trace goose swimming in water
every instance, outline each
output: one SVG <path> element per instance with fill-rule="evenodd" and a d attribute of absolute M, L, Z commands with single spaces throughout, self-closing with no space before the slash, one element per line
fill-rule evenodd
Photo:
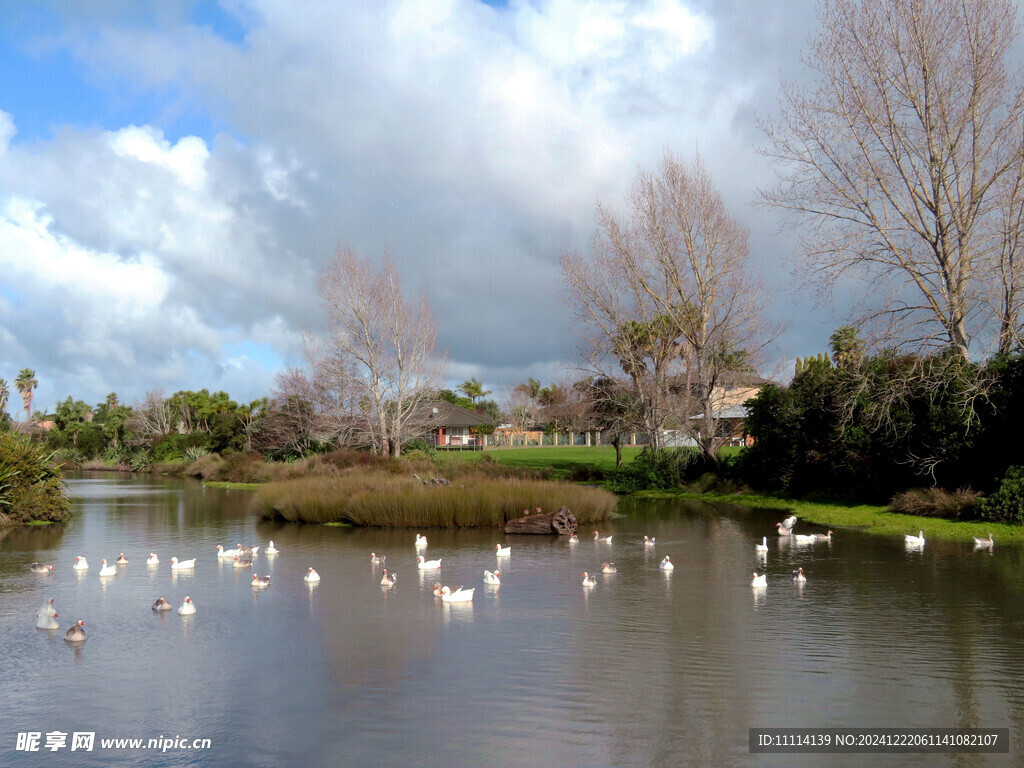
<path fill-rule="evenodd" d="M 162 597 L 160 597 L 152 604 L 151 609 L 158 612 L 167 611 L 172 610 L 173 606 L 167 601 Z"/>
<path fill-rule="evenodd" d="M 492 572 L 488 570 L 484 570 L 483 580 L 485 584 L 496 585 L 500 585 L 500 571 Z"/>
<path fill-rule="evenodd" d="M 419 534 L 417 534 L 414 542 L 414 546 L 418 548 L 425 547 L 427 546 L 427 537 L 423 536 Z"/>
<path fill-rule="evenodd" d="M 767 587 L 766 574 L 760 576 L 755 572 L 752 579 L 751 586 L 755 588 L 762 588 Z"/>
<path fill-rule="evenodd" d="M 251 567 L 253 563 L 252 557 L 243 557 L 235 556 L 233 559 L 235 568 L 240 568 Z"/>
<path fill-rule="evenodd" d="M 453 592 L 446 586 L 442 588 L 442 601 L 447 603 L 458 602 L 471 602 L 475 588 L 465 589 L 461 586 Z"/>
<path fill-rule="evenodd" d="M 119 555 L 116 561 L 115 561 L 117 565 L 125 565 L 129 563 L 129 561 L 126 557 L 122 551 Z"/>
<path fill-rule="evenodd" d="M 583 575 L 582 586 L 587 587 L 592 587 L 597 585 L 596 577 L 589 575 L 588 572 L 584 572 Z"/>
<path fill-rule="evenodd" d="M 393 573 L 389 574 L 385 568 L 380 584 L 382 586 L 392 586 L 396 584 L 397 578 L 397 573 Z"/>
<path fill-rule="evenodd" d="M 195 565 L 196 559 L 194 558 L 187 560 L 179 561 L 177 557 L 171 557 L 171 570 L 180 570 L 193 569 Z"/>
<path fill-rule="evenodd" d="M 442 596 L 443 592 L 442 593 L 443 588 L 440 583 L 436 583 L 433 587 L 433 594 L 438 597 Z"/>
<path fill-rule="evenodd" d="M 310 566 L 307 573 L 304 577 L 304 581 L 312 583 L 320 581 L 320 575 Z"/>
<path fill-rule="evenodd" d="M 75 570 L 88 570 L 89 565 L 85 557 L 79 556 L 76 559 L 75 564 L 71 567 Z"/>
<path fill-rule="evenodd" d="M 909 535 L 905 535 L 905 545 L 912 547 L 923 547 L 925 543 L 925 539 L 923 531 L 919 531 L 918 536 Z"/>
<path fill-rule="evenodd" d="M 64 639 L 69 642 L 81 642 L 87 639 L 86 633 L 84 629 L 84 620 L 80 620 L 70 628 L 69 628 L 65 634 Z"/>
<path fill-rule="evenodd" d="M 807 581 L 803 571 L 802 566 L 795 571 L 793 571 L 793 581 L 798 583 L 802 583 Z"/>
<path fill-rule="evenodd" d="M 256 556 L 261 545 L 247 546 L 243 546 L 240 542 L 236 547 L 239 555 Z"/>
<path fill-rule="evenodd" d="M 791 533 L 797 521 L 797 516 L 789 516 L 781 522 L 776 524 L 779 529 L 778 531 L 779 535 L 786 535 Z"/>
<path fill-rule="evenodd" d="M 375 553 L 371 552 L 371 564 L 385 564 L 386 556 L 377 556 Z"/>
<path fill-rule="evenodd" d="M 813 534 L 816 541 L 831 541 L 833 532 L 830 530 L 825 534 Z"/>
<path fill-rule="evenodd" d="M 573 533 L 568 540 L 570 544 L 575 544 L 580 542 L 579 538 L 577 534 Z"/>
<path fill-rule="evenodd" d="M 602 573 L 609 574 L 618 572 L 613 562 L 603 562 L 602 565 Z"/>
<path fill-rule="evenodd" d="M 183 603 L 178 609 L 178 614 L 183 615 L 191 615 L 196 613 L 196 606 L 191 600 L 189 596 L 186 596 Z"/>
<path fill-rule="evenodd" d="M 674 569 L 674 564 L 670 560 L 669 556 L 665 556 L 658 567 L 662 570 L 668 571 Z"/>
<path fill-rule="evenodd" d="M 268 545 L 264 551 L 266 555 L 275 555 L 279 553 L 279 550 L 275 546 L 273 540 L 270 540 Z"/>
<path fill-rule="evenodd" d="M 218 544 L 216 547 L 218 557 L 228 559 L 239 555 L 243 553 L 239 549 L 235 549 L 225 550 L 222 545 Z"/>
<path fill-rule="evenodd" d="M 55 566 L 34 562 L 30 566 L 30 570 L 34 573 L 44 573 L 48 574 L 53 572 Z"/>
<path fill-rule="evenodd" d="M 257 574 L 253 574 L 251 585 L 255 589 L 262 589 L 270 586 L 270 575 L 261 577 Z"/>
<path fill-rule="evenodd" d="M 805 535 L 801 534 L 794 534 L 794 542 L 803 544 L 812 543 L 817 541 L 816 535 L 812 534 Z"/>
<path fill-rule="evenodd" d="M 656 541 L 654 537 L 650 538 L 644 535 L 643 540 L 644 547 L 655 546 Z"/>
<path fill-rule="evenodd" d="M 598 531 L 594 531 L 594 541 L 601 542 L 611 543 L 613 536 L 611 535 L 603 537 L 599 535 Z"/>
<path fill-rule="evenodd" d="M 156 553 L 151 553 L 147 559 L 146 564 L 149 565 L 156 565 L 160 562 L 158 557 Z"/>
<path fill-rule="evenodd" d="M 55 599 L 52 598 L 39 609 L 37 616 L 37 621 L 36 628 L 50 630 L 59 628 L 59 624 L 56 620 L 59 615 L 53 605 Z"/>
<path fill-rule="evenodd" d="M 418 567 L 421 570 L 441 569 L 441 559 L 426 561 L 422 555 L 417 557 Z"/>
<path fill-rule="evenodd" d="M 510 556 L 511 552 L 511 546 L 503 547 L 500 544 L 496 544 L 496 553 L 498 557 Z"/>
<path fill-rule="evenodd" d="M 762 543 L 755 545 L 755 553 L 760 554 L 766 554 L 768 550 L 767 541 L 766 535 L 762 540 Z"/>
<path fill-rule="evenodd" d="M 116 567 L 113 565 L 107 565 L 107 561 L 103 558 L 101 561 L 101 569 L 98 576 L 105 577 L 112 576 L 116 575 L 117 571 Z"/>
<path fill-rule="evenodd" d="M 973 537 L 974 543 L 975 548 L 986 548 L 990 549 L 994 548 L 994 541 L 993 536 L 990 532 L 988 539 Z"/>

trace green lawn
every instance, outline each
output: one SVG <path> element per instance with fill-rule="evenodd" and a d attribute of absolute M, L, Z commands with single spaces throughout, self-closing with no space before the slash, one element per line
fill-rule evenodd
<path fill-rule="evenodd" d="M 439 461 L 479 461 L 484 456 L 491 457 L 502 465 L 540 469 L 551 468 L 557 476 L 565 476 L 578 467 L 596 468 L 607 471 L 615 469 L 615 449 L 610 446 L 589 447 L 581 446 L 538 446 L 532 447 L 489 450 L 485 452 L 473 451 L 438 452 Z M 641 451 L 641 446 L 631 447 L 623 447 L 623 463 L 628 462 Z"/>

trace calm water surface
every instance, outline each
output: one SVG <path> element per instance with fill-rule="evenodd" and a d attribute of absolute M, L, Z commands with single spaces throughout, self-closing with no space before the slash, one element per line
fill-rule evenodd
<path fill-rule="evenodd" d="M 290 526 L 262 522 L 248 512 L 249 494 L 174 480 L 86 475 L 70 481 L 76 515 L 66 526 L 0 531 L 0 765 L 478 766 L 1019 765 L 1024 759 L 1024 566 L 1021 548 L 997 545 L 993 554 L 931 541 L 922 552 L 907 552 L 901 542 L 840 530 L 832 543 L 797 547 L 773 534 L 778 514 L 673 502 L 621 501 L 622 516 L 602 526 L 615 543 L 504 536 L 496 531 L 428 531 L 428 558 L 443 558 L 442 571 L 421 575 L 415 567 L 414 532 Z M 747 752 L 748 727 L 898 726 L 1010 727 L 1010 755 L 752 755 Z M 209 751 L 101 750 L 28 753 L 14 751 L 18 731 L 94 731 L 97 738 L 209 738 Z M 215 546 L 272 540 L 282 554 L 256 557 L 253 571 L 273 576 L 270 589 L 253 592 L 250 571 L 217 560 Z M 433 582 L 477 587 L 472 605 L 443 605 L 430 594 Z M 749 587 L 752 571 L 764 572 L 753 546 L 768 533 L 768 588 L 760 594 Z M 148 607 L 160 595 L 178 606 L 187 594 L 196 602 L 197 615 L 155 614 Z M 60 613 L 60 631 L 35 630 L 36 610 L 52 596 Z M 379 587 L 381 568 L 370 564 L 370 551 L 385 554 L 399 581 L 391 591 Z M 608 559 L 619 569 L 585 591 L 580 578 Z M 98 577 L 102 557 L 112 562 L 122 550 L 132 562 L 109 579 Z M 83 618 L 90 639 L 76 647 L 63 641 L 64 629 Z M 171 573 L 169 560 L 198 557 L 194 572 Z M 498 567 L 503 575 L 500 588 L 484 587 L 481 572 Z M 57 565 L 52 577 L 28 572 L 33 560 Z M 493 550 L 498 540 L 512 545 L 512 555 L 499 563 Z M 310 565 L 323 577 L 313 590 L 301 579 Z M 77 554 L 88 558 L 91 568 L 82 575 L 70 569 Z M 809 581 L 798 589 L 789 576 L 800 565 Z M 670 577 L 657 569 L 665 554 L 677 565 Z M 653 551 L 640 545 L 644 534 L 658 538 Z M 146 567 L 148 552 L 159 553 L 160 566 Z"/>

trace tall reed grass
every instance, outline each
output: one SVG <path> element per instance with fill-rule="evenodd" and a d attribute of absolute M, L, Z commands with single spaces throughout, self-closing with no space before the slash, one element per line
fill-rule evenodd
<path fill-rule="evenodd" d="M 524 508 L 532 510 L 539 506 L 546 512 L 567 506 L 579 522 L 586 523 L 607 519 L 615 508 L 615 496 L 606 490 L 557 482 L 510 478 L 468 477 L 457 479 L 449 485 L 428 485 L 413 477 L 375 468 L 349 470 L 334 476 L 320 476 L 263 485 L 257 492 L 255 502 L 264 517 L 285 521 L 314 523 L 347 522 L 360 526 L 381 527 L 495 527 L 521 515 Z"/>

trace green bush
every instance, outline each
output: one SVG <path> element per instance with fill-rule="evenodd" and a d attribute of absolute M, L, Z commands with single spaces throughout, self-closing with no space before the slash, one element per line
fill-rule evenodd
<path fill-rule="evenodd" d="M 14 432 L 0 432 L 0 525 L 33 522 L 60 522 L 70 516 L 70 504 L 65 495 L 63 482 L 58 469 L 53 464 L 53 454 L 47 453 L 43 447 Z"/>
<path fill-rule="evenodd" d="M 1007 470 L 997 490 L 989 496 L 980 500 L 977 505 L 980 519 L 989 521 L 1015 523 L 1019 524 L 1024 523 L 1024 466 L 1011 466 Z"/>
<path fill-rule="evenodd" d="M 195 448 L 209 449 L 210 440 L 206 434 L 198 432 L 190 434 L 172 434 L 164 437 L 153 444 L 153 461 L 158 463 L 172 461 L 187 458 L 187 450 Z"/>
<path fill-rule="evenodd" d="M 668 448 L 657 450 L 647 446 L 632 461 L 615 470 L 609 485 L 615 492 L 630 493 L 643 490 L 653 490 L 679 487 L 709 471 L 715 471 L 718 466 L 711 466 L 701 453 L 692 448 Z"/>
<path fill-rule="evenodd" d="M 402 446 L 403 455 L 408 452 L 418 451 L 430 453 L 434 453 L 436 452 L 432 443 L 428 440 L 424 438 L 414 438 L 403 443 Z"/>

